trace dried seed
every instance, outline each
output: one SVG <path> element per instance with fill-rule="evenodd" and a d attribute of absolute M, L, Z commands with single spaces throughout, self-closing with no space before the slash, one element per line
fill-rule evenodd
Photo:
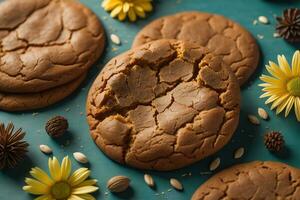
<path fill-rule="evenodd" d="M 171 186 L 175 188 L 177 190 L 183 190 L 183 187 L 180 181 L 174 178 L 171 178 L 170 181 Z"/>
<path fill-rule="evenodd" d="M 274 39 L 275 38 L 279 38 L 280 36 L 280 34 L 276 32 L 274 33 L 273 34 Z"/>
<path fill-rule="evenodd" d="M 255 125 L 259 125 L 260 123 L 259 119 L 255 116 L 253 115 L 248 115 L 248 119 L 251 123 Z"/>
<path fill-rule="evenodd" d="M 262 108 L 258 108 L 258 114 L 262 119 L 267 120 L 269 117 L 268 113 Z"/>
<path fill-rule="evenodd" d="M 126 190 L 129 186 L 130 182 L 130 179 L 128 177 L 124 176 L 116 176 L 112 177 L 112 178 L 108 180 L 107 184 L 107 188 L 112 192 L 122 192 Z"/>
<path fill-rule="evenodd" d="M 255 25 L 259 22 L 257 20 L 253 20 L 252 24 L 253 22 L 253 25 Z"/>
<path fill-rule="evenodd" d="M 210 171 L 214 171 L 215 170 L 219 167 L 221 159 L 220 161 L 220 158 L 217 158 L 211 162 L 209 167 Z"/>
<path fill-rule="evenodd" d="M 42 145 L 39 146 L 39 147 L 41 151 L 42 152 L 46 154 L 51 154 L 53 152 L 51 148 L 47 145 L 42 144 Z"/>
<path fill-rule="evenodd" d="M 264 35 L 258 34 L 257 35 L 258 39 L 263 39 L 264 37 Z"/>
<path fill-rule="evenodd" d="M 241 148 L 236 149 L 234 153 L 234 158 L 237 159 L 241 158 L 244 154 L 245 150 L 243 147 L 239 147 Z"/>
<path fill-rule="evenodd" d="M 269 22 L 268 18 L 265 16 L 259 16 L 258 19 L 259 22 L 263 24 L 268 24 Z"/>
<path fill-rule="evenodd" d="M 112 42 L 117 45 L 120 45 L 121 42 L 119 36 L 115 35 L 116 34 L 111 34 L 110 37 Z"/>
<path fill-rule="evenodd" d="M 149 187 L 154 187 L 155 183 L 151 175 L 147 174 L 144 175 L 144 180 Z"/>
<path fill-rule="evenodd" d="M 83 153 L 79 152 L 74 152 L 73 155 L 76 160 L 77 161 L 81 163 L 88 163 L 88 159 L 87 158 Z"/>

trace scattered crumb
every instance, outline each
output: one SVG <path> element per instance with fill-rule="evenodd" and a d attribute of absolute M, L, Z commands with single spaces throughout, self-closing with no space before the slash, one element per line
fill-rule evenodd
<path fill-rule="evenodd" d="M 280 37 L 279 33 L 275 32 L 274 34 L 273 32 L 273 37 L 276 38 L 280 38 Z"/>
<path fill-rule="evenodd" d="M 114 52 L 118 50 L 118 48 L 114 47 L 112 48 L 112 52 Z"/>
<path fill-rule="evenodd" d="M 83 115 L 83 112 L 80 112 L 80 115 Z"/>
<path fill-rule="evenodd" d="M 173 190 L 171 188 L 167 190 L 167 192 L 171 192 Z"/>
<path fill-rule="evenodd" d="M 200 172 L 200 175 L 208 175 L 212 174 L 212 172 Z"/>
<path fill-rule="evenodd" d="M 257 25 L 258 21 L 256 20 L 257 19 L 253 20 L 252 24 L 255 25 Z"/>
<path fill-rule="evenodd" d="M 66 107 L 65 112 L 68 112 L 72 109 L 68 108 L 67 108 Z"/>
<path fill-rule="evenodd" d="M 266 24 L 264 25 L 269 24 L 269 21 L 267 17 L 265 16 L 260 16 L 259 15 L 258 20 L 261 24 Z"/>
<path fill-rule="evenodd" d="M 39 113 L 37 112 L 33 113 L 32 112 L 32 116 L 34 116 L 34 117 L 39 115 Z"/>
<path fill-rule="evenodd" d="M 258 39 L 263 39 L 264 37 L 264 35 L 258 34 L 257 35 Z"/>

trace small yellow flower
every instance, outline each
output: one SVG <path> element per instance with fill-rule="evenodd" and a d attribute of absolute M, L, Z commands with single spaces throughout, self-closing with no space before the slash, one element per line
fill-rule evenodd
<path fill-rule="evenodd" d="M 107 11 L 111 12 L 111 17 L 119 17 L 117 18 L 121 21 L 126 20 L 127 14 L 130 21 L 136 21 L 137 17 L 145 18 L 146 15 L 145 12 L 149 12 L 153 9 L 152 7 L 151 0 L 104 0 L 102 3 L 102 7 Z"/>
<path fill-rule="evenodd" d="M 48 165 L 49 165 L 50 177 L 41 169 L 37 167 L 33 168 L 30 173 L 33 178 L 26 178 L 25 181 L 27 185 L 23 187 L 23 190 L 29 193 L 36 195 L 41 195 L 34 200 L 96 200 L 93 196 L 89 194 L 98 190 L 98 187 L 94 186 L 98 180 L 92 179 L 86 180 L 90 174 L 90 170 L 86 168 L 81 168 L 77 170 L 71 175 L 71 162 L 69 158 L 65 157 L 62 162 L 61 167 L 55 156 L 53 159 L 49 158 Z"/>
<path fill-rule="evenodd" d="M 268 97 L 265 103 L 267 104 L 272 103 L 271 109 L 276 108 L 276 114 L 278 114 L 285 110 L 285 117 L 287 117 L 294 106 L 294 108 L 297 120 L 300 121 L 300 52 L 296 51 L 293 56 L 292 63 L 292 68 L 289 64 L 284 55 L 278 56 L 278 65 L 270 61 L 269 65 L 265 65 L 267 70 L 271 76 L 263 75 L 259 78 L 266 83 L 259 84 L 259 86 L 263 87 L 262 91 L 265 93 L 259 97 L 262 98 Z"/>

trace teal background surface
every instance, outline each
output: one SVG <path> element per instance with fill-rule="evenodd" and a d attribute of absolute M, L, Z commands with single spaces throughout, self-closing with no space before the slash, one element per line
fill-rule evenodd
<path fill-rule="evenodd" d="M 296 49 L 299 49 L 300 45 L 290 44 L 281 39 L 273 37 L 275 22 L 274 15 L 281 15 L 283 9 L 289 7 L 300 7 L 300 1 L 284 0 L 175 0 L 154 0 L 154 11 L 144 20 L 140 20 L 136 23 L 122 22 L 113 19 L 102 9 L 100 0 L 81 0 L 81 2 L 93 10 L 103 22 L 108 38 L 111 33 L 119 35 L 122 41 L 122 46 L 113 45 L 108 39 L 105 53 L 90 72 L 88 78 L 75 93 L 60 103 L 47 108 L 29 112 L 9 113 L 0 111 L 0 121 L 5 123 L 12 121 L 17 128 L 22 127 L 27 134 L 26 139 L 30 145 L 28 156 L 16 169 L 0 171 L 0 200 L 22 200 L 33 199 L 33 196 L 29 195 L 22 191 L 25 176 L 29 175 L 30 168 L 36 166 L 47 169 L 48 156 L 40 152 L 39 145 L 46 144 L 53 148 L 55 156 L 61 160 L 64 156 L 69 155 L 73 162 L 74 169 L 82 166 L 73 159 L 72 152 L 79 151 L 85 153 L 90 161 L 89 167 L 92 171 L 91 176 L 99 180 L 100 191 L 95 194 L 96 198 L 114 200 L 121 199 L 144 200 L 166 199 L 179 200 L 189 199 L 197 187 L 213 174 L 206 174 L 210 162 L 217 157 L 221 157 L 221 165 L 218 171 L 234 164 L 257 160 L 275 160 L 284 162 L 300 168 L 299 148 L 300 144 L 300 126 L 293 113 L 286 119 L 283 115 L 276 116 L 274 112 L 264 105 L 264 100 L 258 98 L 262 90 L 257 86 L 260 82 L 258 78 L 261 73 L 266 72 L 264 65 L 270 60 L 276 61 L 277 54 L 285 54 L 289 60 Z M 154 177 L 156 188 L 151 190 L 143 181 L 144 171 L 120 165 L 112 161 L 103 154 L 93 142 L 89 135 L 89 131 L 85 116 L 85 103 L 88 90 L 93 81 L 106 62 L 116 55 L 130 48 L 134 36 L 144 25 L 161 16 L 189 10 L 205 11 L 224 15 L 238 22 L 248 29 L 256 37 L 261 49 L 261 57 L 259 66 L 252 78 L 242 89 L 242 103 L 240 124 L 232 140 L 220 152 L 189 167 L 171 172 L 160 172 L 146 171 Z M 53 140 L 45 133 L 44 124 L 49 118 L 56 115 L 61 115 L 67 117 L 70 125 L 69 133 L 59 140 Z M 281 154 L 271 154 L 263 146 L 263 134 L 269 130 L 281 131 L 286 141 L 286 147 Z M 121 174 L 131 178 L 131 186 L 126 192 L 118 194 L 107 193 L 106 183 L 109 178 Z M 256 114 L 258 106 L 264 108 L 270 113 L 270 121 L 262 121 L 260 126 L 251 125 L 247 119 L 247 114 Z M 172 177 L 178 178 L 184 185 L 184 191 L 180 192 L 170 189 L 169 180 Z M 245 156 L 238 160 L 233 159 L 233 151 L 240 147 L 245 147 L 246 151 Z M 270 25 L 252 24 L 253 20 L 262 15 L 267 16 L 270 21 Z M 264 35 L 264 39 L 258 39 L 257 34 Z M 191 173 L 191 176 L 181 176 L 186 173 Z M 112 51 L 113 47 L 118 50 Z"/>

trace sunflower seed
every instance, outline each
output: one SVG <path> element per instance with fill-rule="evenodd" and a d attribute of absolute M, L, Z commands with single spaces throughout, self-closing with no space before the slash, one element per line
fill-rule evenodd
<path fill-rule="evenodd" d="M 269 21 L 267 17 L 265 16 L 259 16 L 258 19 L 259 22 L 263 24 L 269 24 Z"/>
<path fill-rule="evenodd" d="M 144 180 L 149 187 L 154 187 L 155 184 L 153 179 L 151 175 L 147 174 L 144 175 Z"/>
<path fill-rule="evenodd" d="M 121 42 L 119 36 L 115 35 L 116 34 L 111 34 L 110 37 L 112 42 L 117 45 L 120 45 Z"/>
<path fill-rule="evenodd" d="M 171 186 L 175 188 L 177 190 L 183 190 L 183 186 L 180 181 L 174 178 L 171 178 L 170 181 Z"/>
<path fill-rule="evenodd" d="M 83 153 L 79 152 L 74 152 L 73 155 L 76 161 L 78 161 L 80 163 L 88 163 L 88 159 L 87 158 Z"/>
<path fill-rule="evenodd" d="M 244 154 L 245 150 L 243 147 L 239 147 L 241 148 L 236 149 L 234 153 L 234 158 L 237 159 L 241 158 Z"/>
<path fill-rule="evenodd" d="M 42 145 L 39 146 L 39 147 L 41 151 L 42 152 L 46 154 L 51 154 L 53 152 L 51 148 L 47 145 L 42 144 Z"/>
<path fill-rule="evenodd" d="M 262 108 L 258 108 L 258 114 L 262 119 L 267 120 L 269 117 L 268 113 Z"/>
<path fill-rule="evenodd" d="M 248 115 L 248 119 L 251 123 L 255 125 L 259 125 L 260 123 L 259 119 L 255 116 L 253 115 Z"/>
<path fill-rule="evenodd" d="M 217 158 L 211 162 L 209 167 L 210 171 L 214 171 L 215 170 L 219 167 L 221 159 L 220 161 L 220 158 Z"/>
<path fill-rule="evenodd" d="M 130 182 L 130 179 L 128 177 L 124 176 L 116 176 L 112 177 L 112 178 L 108 180 L 107 184 L 107 188 L 112 192 L 122 192 L 126 190 L 129 186 Z"/>

